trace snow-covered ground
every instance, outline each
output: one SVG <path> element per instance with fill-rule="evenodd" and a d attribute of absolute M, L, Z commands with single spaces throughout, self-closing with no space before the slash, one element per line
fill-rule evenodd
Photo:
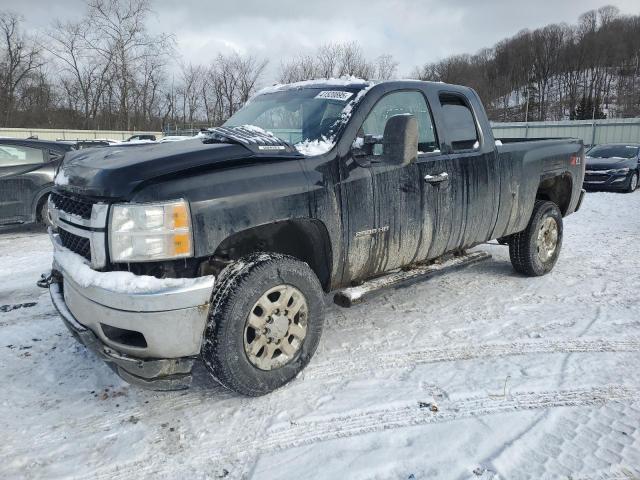
<path fill-rule="evenodd" d="M 293 383 L 270 395 L 255 399 L 239 397 L 212 383 L 200 367 L 191 390 L 169 393 L 148 392 L 127 385 L 96 357 L 74 341 L 54 312 L 46 293 L 35 287 L 35 281 L 50 263 L 50 246 L 44 233 L 17 231 L 0 234 L 0 367 L 2 383 L 0 402 L 0 478 L 71 478 L 130 479 L 134 478 L 403 479 L 638 478 L 640 467 L 640 191 L 632 195 L 589 193 L 580 212 L 566 219 L 563 251 L 554 272 L 542 278 L 524 278 L 513 273 L 505 246 L 489 245 L 479 247 L 494 254 L 492 260 L 409 287 L 391 291 L 349 311 L 330 305 L 321 347 L 307 369 Z"/>

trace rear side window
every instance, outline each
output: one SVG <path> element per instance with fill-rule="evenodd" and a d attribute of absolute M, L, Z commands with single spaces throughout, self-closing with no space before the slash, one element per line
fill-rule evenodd
<path fill-rule="evenodd" d="M 45 159 L 45 151 L 35 148 L 16 145 L 4 145 L 0 144 L 0 167 L 44 163 Z"/>
<path fill-rule="evenodd" d="M 451 94 L 441 94 L 439 98 L 442 108 L 445 125 L 447 129 L 447 133 L 454 151 L 467 150 L 477 148 L 479 139 L 475 121 L 473 114 L 464 99 L 459 96 Z"/>

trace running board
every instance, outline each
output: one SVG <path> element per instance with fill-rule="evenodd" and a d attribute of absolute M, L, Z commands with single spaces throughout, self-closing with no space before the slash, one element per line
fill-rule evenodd
<path fill-rule="evenodd" d="M 358 286 L 348 288 L 337 291 L 334 296 L 334 303 L 342 307 L 348 308 L 352 306 L 363 302 L 364 300 L 373 296 L 386 288 L 404 285 L 433 277 L 440 274 L 448 272 L 489 259 L 492 255 L 483 251 L 474 252 L 448 258 L 440 263 L 434 263 L 427 265 L 417 266 L 407 270 L 403 270 L 367 281 Z"/>

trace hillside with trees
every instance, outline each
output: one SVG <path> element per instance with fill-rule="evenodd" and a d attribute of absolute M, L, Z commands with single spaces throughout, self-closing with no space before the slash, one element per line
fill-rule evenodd
<path fill-rule="evenodd" d="M 469 85 L 477 91 L 485 103 L 491 119 L 497 121 L 553 120 L 640 116 L 640 15 L 623 17 L 615 7 L 608 6 L 582 14 L 576 25 L 555 24 L 531 31 L 525 30 L 473 55 L 457 55 L 417 68 L 413 74 L 416 78 Z"/>
<path fill-rule="evenodd" d="M 54 20 L 46 31 L 24 32 L 22 17 L 9 11 L 0 11 L 0 126 L 9 127 L 97 129 L 108 130 L 160 130 L 166 127 L 219 125 L 245 103 L 266 81 L 265 74 L 269 60 L 252 55 L 220 54 L 200 63 L 185 63 L 178 57 L 176 36 L 172 33 L 151 34 L 146 25 L 152 12 L 150 0 L 88 0 L 84 14 L 75 21 Z M 527 30 L 473 55 L 456 55 L 415 69 L 410 77 L 469 85 L 476 89 L 485 103 L 492 120 L 501 121 L 580 119 L 640 116 L 640 16 L 622 16 L 616 8 L 608 6 L 582 15 L 576 25 L 551 25 L 531 31 Z M 270 60 L 278 81 L 284 82 L 349 75 L 369 79 L 388 79 L 397 77 L 398 63 L 385 52 L 368 59 L 358 42 L 324 44 L 312 51 L 289 58 Z"/>

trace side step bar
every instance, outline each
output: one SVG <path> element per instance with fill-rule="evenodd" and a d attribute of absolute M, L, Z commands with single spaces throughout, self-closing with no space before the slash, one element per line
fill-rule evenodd
<path fill-rule="evenodd" d="M 482 251 L 478 251 L 457 256 L 450 257 L 439 263 L 417 266 L 408 270 L 402 270 L 370 280 L 358 286 L 348 288 L 337 291 L 334 296 L 334 303 L 342 307 L 348 308 L 354 305 L 361 303 L 366 299 L 371 297 L 378 293 L 385 288 L 396 287 L 402 284 L 411 283 L 433 277 L 440 274 L 461 268 L 461 267 L 470 265 L 492 258 L 489 253 Z"/>

